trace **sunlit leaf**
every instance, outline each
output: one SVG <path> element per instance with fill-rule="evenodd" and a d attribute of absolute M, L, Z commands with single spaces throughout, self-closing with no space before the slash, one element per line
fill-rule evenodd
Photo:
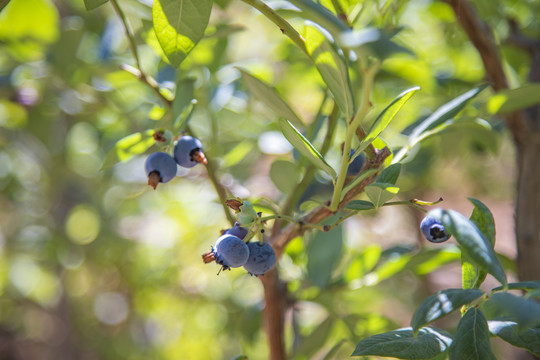
<path fill-rule="evenodd" d="M 172 66 L 178 67 L 191 51 L 203 36 L 206 28 L 208 24 L 213 2 L 212 0 L 154 0 L 152 13 L 154 30 L 161 46 Z"/>
<path fill-rule="evenodd" d="M 458 324 L 454 339 L 450 347 L 450 360 L 462 360 L 465 353 L 468 360 L 496 360 L 491 348 L 490 337 L 486 318 L 480 309 L 472 307 L 467 311 Z"/>
<path fill-rule="evenodd" d="M 188 116 L 191 112 L 196 102 L 194 99 L 194 85 L 195 79 L 191 78 L 181 78 L 176 84 L 176 93 L 174 99 L 172 103 L 172 113 L 174 121 L 172 125 L 176 128 L 179 128 L 187 122 Z"/>
<path fill-rule="evenodd" d="M 430 359 L 446 351 L 452 342 L 452 338 L 450 334 L 444 331 L 435 329 L 426 327 L 419 330 L 416 337 L 411 328 L 407 328 L 388 332 L 386 333 L 374 335 L 364 339 L 357 344 L 356 348 L 351 356 L 376 356 L 393 357 L 401 359 Z"/>
<path fill-rule="evenodd" d="M 348 192 L 359 184 L 375 174 L 378 171 L 375 169 L 370 169 L 361 173 L 345 186 L 342 191 L 341 196 L 341 200 L 344 200 L 343 199 Z"/>
<path fill-rule="evenodd" d="M 103 4 L 107 3 L 110 0 L 84 0 L 85 6 L 87 10 L 92 10 L 98 7 Z"/>
<path fill-rule="evenodd" d="M 392 199 L 399 191 L 399 187 L 397 187 L 393 184 L 389 183 L 376 183 L 366 186 L 365 191 L 368 196 L 373 204 L 377 208 L 383 205 L 388 201 Z"/>
<path fill-rule="evenodd" d="M 242 76 L 243 82 L 250 91 L 257 99 L 265 104 L 283 118 L 290 121 L 295 127 L 301 127 L 305 124 L 285 100 L 280 95 L 275 88 L 267 84 L 261 80 L 242 69 L 238 68 Z"/>
<path fill-rule="evenodd" d="M 454 117 L 474 98 L 484 89 L 488 86 L 486 85 L 470 90 L 440 107 L 432 114 L 420 123 L 412 132 L 410 136 L 411 141 L 426 132 L 444 123 L 448 120 Z"/>
<path fill-rule="evenodd" d="M 9 0 L 0 0 L 0 11 L 11 1 Z"/>
<path fill-rule="evenodd" d="M 515 89 L 505 89 L 493 95 L 487 104 L 488 111 L 492 114 L 506 114 L 511 112 L 540 104 L 540 83 L 531 83 Z"/>
<path fill-rule="evenodd" d="M 460 309 L 462 306 L 470 303 L 484 294 L 483 291 L 476 289 L 446 289 L 433 294 L 423 301 L 414 314 L 411 321 L 411 326 L 415 332 L 422 327 L 449 314 L 454 311 Z"/>
<path fill-rule="evenodd" d="M 342 55 L 340 55 L 334 45 L 320 32 L 316 26 L 309 25 L 305 27 L 305 33 L 306 47 L 320 74 L 328 88 L 333 95 L 335 100 L 347 119 L 351 119 L 354 114 L 354 98 L 349 77 L 348 68 Z"/>
<path fill-rule="evenodd" d="M 331 33 L 333 36 L 338 37 L 344 33 L 350 31 L 350 28 L 340 19 L 333 13 L 317 1 L 309 0 L 290 0 L 290 2 L 302 10 L 302 15 L 306 19 L 310 20 L 318 24 Z"/>
<path fill-rule="evenodd" d="M 335 170 L 331 167 L 321 155 L 307 139 L 288 121 L 284 119 L 280 119 L 281 129 L 285 137 L 291 144 L 296 149 L 318 168 L 326 172 L 334 179 L 336 178 L 336 174 Z"/>
<path fill-rule="evenodd" d="M 403 106 L 412 96 L 417 91 L 421 88 L 417 86 L 406 90 L 399 94 L 378 116 L 372 124 L 368 131 L 366 136 L 355 150 L 355 154 L 362 152 L 372 143 L 391 122 Z"/>
<path fill-rule="evenodd" d="M 534 328 L 529 328 L 522 331 L 518 330 L 517 323 L 510 321 L 488 321 L 488 326 L 491 333 L 499 337 L 509 343 L 517 347 L 525 349 L 538 356 L 540 356 L 540 329 Z"/>
<path fill-rule="evenodd" d="M 156 143 L 153 135 L 155 130 L 147 130 L 144 132 L 138 132 L 127 136 L 119 140 L 111 150 L 107 154 L 101 167 L 102 170 L 109 168 L 119 162 L 125 161 L 132 157 L 143 153 Z"/>
<path fill-rule="evenodd" d="M 479 266 L 491 274 L 504 285 L 507 283 L 506 279 L 506 275 L 502 266 L 493 248 L 493 246 L 478 229 L 474 224 L 456 211 L 450 210 L 435 209 L 429 212 L 429 215 L 440 221 L 444 225 L 446 230 L 449 234 L 453 235 L 462 248 L 462 251 L 466 252 L 472 262 Z"/>
<path fill-rule="evenodd" d="M 0 14 L 0 38 L 3 42 L 26 41 L 49 43 L 56 41 L 59 35 L 59 12 L 51 0 L 29 0 L 19 1 L 21 0 L 3 3 L 4 8 Z"/>

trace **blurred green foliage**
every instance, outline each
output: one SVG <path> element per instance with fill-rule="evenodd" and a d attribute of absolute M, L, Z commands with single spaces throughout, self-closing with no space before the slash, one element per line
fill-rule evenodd
<path fill-rule="evenodd" d="M 154 191 L 147 186 L 143 168 L 144 154 L 158 149 L 147 132 L 164 127 L 179 135 L 184 122 L 166 117 L 162 100 L 132 74 L 121 69 L 121 64 L 135 65 L 123 27 L 109 3 L 87 12 L 83 0 L 12 0 L 0 13 L 0 325 L 1 341 L 12 343 L 21 359 L 69 359 L 231 359 L 243 353 L 251 359 L 267 359 L 267 347 L 261 325 L 262 287 L 259 281 L 238 270 L 217 275 L 217 267 L 203 265 L 200 257 L 228 225 L 217 197 L 202 168 L 180 171 L 178 179 Z M 321 78 L 308 58 L 263 17 L 239 1 L 216 1 L 208 28 L 197 46 L 176 70 L 166 62 L 153 27 L 151 1 L 121 0 L 121 5 L 133 28 L 143 68 L 158 81 L 164 98 L 186 90 L 186 104 L 172 104 L 183 110 L 196 98 L 188 124 L 205 145 L 205 152 L 219 164 L 219 177 L 238 196 L 280 200 L 291 185 L 278 179 L 278 189 L 269 181 L 272 161 L 279 158 L 290 169 L 290 147 L 280 134 L 276 114 L 248 92 L 237 66 L 274 86 L 306 123 L 316 122 L 319 109 L 329 113 Z M 280 261 L 280 271 L 297 303 L 285 336 L 296 360 L 329 354 L 328 360 L 349 356 L 357 340 L 408 322 L 410 310 L 424 298 L 425 274 L 460 258 L 456 248 L 418 249 L 415 218 L 406 210 L 392 214 L 402 220 L 384 225 L 388 217 L 369 209 L 361 220 L 336 229 L 343 237 L 332 251 L 332 261 L 319 269 L 314 262 L 321 256 L 320 243 L 333 233 L 294 239 Z M 395 33 L 394 43 L 373 44 L 374 54 L 385 54 L 374 90 L 374 105 L 368 123 L 402 91 L 417 84 L 422 88 L 402 110 L 382 137 L 395 148 L 406 144 L 402 132 L 437 107 L 477 85 L 484 78 L 480 59 L 457 25 L 450 7 L 441 1 L 338 1 L 355 18 L 358 29 L 372 27 Z M 404 166 L 398 184 L 401 198 L 464 194 L 509 199 L 513 155 L 500 121 L 484 108 L 490 96 L 487 91 L 460 115 L 467 119 L 486 117 L 486 121 L 456 126 L 442 137 L 431 139 Z M 475 1 L 502 39 L 509 31 L 497 21 L 506 15 L 515 17 L 528 33 L 539 34 L 538 1 Z M 528 65 L 525 55 L 505 45 L 513 81 L 519 85 L 527 74 Z M 114 144 L 133 133 L 150 140 L 126 160 Z M 305 25 L 286 7 L 277 11 L 300 29 Z M 339 143 L 329 149 L 328 158 L 336 161 L 340 156 Z M 341 124 L 337 129 L 337 138 L 345 132 Z M 319 136 L 312 140 L 318 146 L 324 140 Z M 353 88 L 358 88 L 360 79 L 352 79 Z"/>

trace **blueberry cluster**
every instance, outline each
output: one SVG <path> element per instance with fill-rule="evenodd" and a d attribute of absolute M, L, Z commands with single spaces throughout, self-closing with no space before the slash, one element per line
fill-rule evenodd
<path fill-rule="evenodd" d="M 192 136 L 184 135 L 176 143 L 173 152 L 174 158 L 167 153 L 161 152 L 157 152 L 149 155 L 145 163 L 145 170 L 148 177 L 148 184 L 155 189 L 159 183 L 167 183 L 175 177 L 177 172 L 177 164 L 186 168 L 190 168 L 199 163 L 207 165 L 207 160 L 203 152 L 202 142 Z"/>
<path fill-rule="evenodd" d="M 441 222 L 429 215 L 427 215 L 422 221 L 420 225 L 421 232 L 428 241 L 435 243 L 440 243 L 445 241 L 449 239 L 450 235 L 446 231 L 444 226 Z"/>
<path fill-rule="evenodd" d="M 243 242 L 249 232 L 246 228 L 242 227 L 238 222 L 233 227 L 224 231 L 218 239 L 210 252 L 203 254 L 203 262 L 208 263 L 214 261 L 221 266 L 221 270 L 230 270 L 230 268 L 235 268 L 243 266 L 251 275 L 256 276 L 262 275 L 272 268 L 276 261 L 276 255 L 274 250 L 268 243 L 262 242 Z"/>

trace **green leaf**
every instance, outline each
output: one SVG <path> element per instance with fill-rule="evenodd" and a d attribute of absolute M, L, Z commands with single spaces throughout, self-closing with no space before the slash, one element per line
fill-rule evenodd
<path fill-rule="evenodd" d="M 540 357 L 540 329 L 533 328 L 529 328 L 523 331 L 518 331 L 517 323 L 509 321 L 488 321 L 488 326 L 491 333 L 499 337 L 509 343 L 517 347 L 522 348 Z"/>
<path fill-rule="evenodd" d="M 540 83 L 531 83 L 515 89 L 505 89 L 493 95 L 487 104 L 487 110 L 492 114 L 506 114 L 514 111 L 523 109 L 540 104 Z"/>
<path fill-rule="evenodd" d="M 188 119 L 188 117 L 192 110 L 196 102 L 194 99 L 194 87 L 195 79 L 191 78 L 183 78 L 178 80 L 176 84 L 176 93 L 174 99 L 172 103 L 172 115 L 174 120 L 173 124 L 174 128 L 180 128 Z"/>
<path fill-rule="evenodd" d="M 540 326 L 540 304 L 534 300 L 525 298 L 504 292 L 500 292 L 492 295 L 489 300 L 483 304 L 485 310 L 489 317 L 498 319 L 502 318 L 516 322 L 520 330 L 532 327 L 536 327 Z"/>
<path fill-rule="evenodd" d="M 208 24 L 213 2 L 212 0 L 155 0 L 152 13 L 153 21 L 153 27 L 161 47 L 170 62 L 174 67 L 178 67 L 203 36 L 206 28 Z"/>
<path fill-rule="evenodd" d="M 421 304 L 414 314 L 411 321 L 411 326 L 415 332 L 422 327 L 449 314 L 454 311 L 460 309 L 462 306 L 470 303 L 484 294 L 483 291 L 476 289 L 446 289 L 430 296 Z"/>
<path fill-rule="evenodd" d="M 410 136 L 410 142 L 413 142 L 413 139 L 417 138 L 426 132 L 442 124 L 456 116 L 466 105 L 484 89 L 488 86 L 483 84 L 483 86 L 470 90 L 438 108 L 433 114 L 428 117 L 413 130 Z"/>
<path fill-rule="evenodd" d="M 350 29 L 345 22 L 344 22 L 328 9 L 318 2 L 311 0 L 290 0 L 290 2 L 302 10 L 302 16 L 307 19 L 311 20 L 320 25 L 334 36 L 339 38 L 343 33 L 351 31 Z"/>
<path fill-rule="evenodd" d="M 446 230 L 449 234 L 453 235 L 462 248 L 462 252 L 466 252 L 470 259 L 474 263 L 484 270 L 491 274 L 504 285 L 507 283 L 505 272 L 495 252 L 491 243 L 484 236 L 473 223 L 456 211 L 450 210 L 435 209 L 429 212 L 429 215 L 440 221 L 444 225 Z"/>
<path fill-rule="evenodd" d="M 244 83 L 249 90 L 257 99 L 265 104 L 283 118 L 290 121 L 295 127 L 301 127 L 305 124 L 284 99 L 283 99 L 275 88 L 266 83 L 242 69 L 237 68 L 240 72 Z"/>
<path fill-rule="evenodd" d="M 110 0 L 84 0 L 85 6 L 88 11 L 96 8 L 103 4 L 107 3 Z"/>
<path fill-rule="evenodd" d="M 13 43 L 18 42 L 22 45 L 29 42 L 34 43 L 47 44 L 55 42 L 59 36 L 59 21 L 60 17 L 57 9 L 52 1 L 48 0 L 20 0 L 7 3 L 3 3 L 4 8 L 0 14 L 0 38 L 2 41 L 2 46 L 13 46 Z"/>
<path fill-rule="evenodd" d="M 392 199 L 399 191 L 399 187 L 397 187 L 393 184 L 389 183 L 376 183 L 366 186 L 365 191 L 367 195 L 376 208 L 377 208 L 383 205 L 388 201 Z"/>
<path fill-rule="evenodd" d="M 223 162 L 222 167 L 225 168 L 233 166 L 244 160 L 249 153 L 253 151 L 253 144 L 250 140 L 246 140 L 239 143 L 224 156 L 223 157 Z"/>
<path fill-rule="evenodd" d="M 493 217 L 489 209 L 480 201 L 473 198 L 469 198 L 475 207 L 471 216 L 470 219 L 483 234 L 487 240 L 489 240 L 493 247 L 495 243 L 495 225 Z M 487 272 L 481 269 L 477 266 L 469 259 L 468 254 L 464 252 L 462 255 L 462 276 L 463 288 L 478 288 L 486 278 Z"/>
<path fill-rule="evenodd" d="M 314 165 L 318 168 L 321 169 L 327 173 L 334 179 L 336 178 L 336 173 L 334 169 L 329 165 L 321 155 L 307 139 L 288 121 L 284 119 L 279 120 L 281 127 L 281 129 L 285 137 L 291 144 L 295 148 L 310 161 Z"/>
<path fill-rule="evenodd" d="M 150 129 L 143 132 L 138 132 L 127 136 L 119 140 L 111 150 L 107 154 L 101 167 L 102 170 L 109 168 L 116 164 L 116 163 L 126 161 L 132 157 L 143 153 L 156 143 L 153 136 L 154 130 Z"/>
<path fill-rule="evenodd" d="M 400 163 L 396 163 L 389 166 L 383 170 L 377 178 L 376 182 L 378 183 L 382 183 L 395 184 L 399 176 L 401 169 L 402 165 Z"/>
<path fill-rule="evenodd" d="M 396 330 L 385 333 L 379 334 L 366 338 L 359 342 L 351 356 L 376 356 L 393 357 L 401 359 L 430 359 L 446 351 L 452 342 L 451 335 L 444 331 L 434 329 L 429 327 L 421 328 L 416 337 L 411 328 Z"/>
<path fill-rule="evenodd" d="M 272 163 L 270 170 L 270 177 L 275 186 L 282 192 L 286 194 L 290 193 L 294 188 L 298 182 L 300 178 L 300 170 L 297 164 L 292 162 L 288 160 L 278 159 Z"/>
<path fill-rule="evenodd" d="M 353 200 L 346 205 L 345 209 L 352 210 L 367 210 L 374 209 L 375 207 L 372 202 L 361 200 Z"/>
<path fill-rule="evenodd" d="M 507 288 L 509 290 L 533 290 L 540 289 L 540 281 L 522 281 L 520 282 L 508 283 Z M 498 291 L 503 290 L 503 286 L 501 286 L 494 288 L 493 291 Z"/>
<path fill-rule="evenodd" d="M 354 112 L 354 98 L 348 71 L 348 67 L 343 58 L 337 51 L 335 45 L 328 40 L 316 27 L 309 25 L 305 27 L 305 41 L 307 50 L 313 61 L 323 80 L 328 87 L 340 109 L 348 120 L 352 119 Z"/>
<path fill-rule="evenodd" d="M 361 152 L 371 144 L 391 122 L 403 106 L 421 87 L 415 86 L 404 91 L 397 96 L 378 116 L 372 124 L 366 136 L 355 150 L 355 155 Z"/>
<path fill-rule="evenodd" d="M 338 264 L 343 252 L 343 231 L 341 226 L 338 226 L 327 232 L 317 231 L 314 236 L 309 242 L 306 249 L 307 259 L 307 274 L 308 278 L 313 285 L 323 288 L 330 282 L 333 271 Z"/>
<path fill-rule="evenodd" d="M 490 336 L 486 319 L 481 310 L 473 307 L 467 311 L 458 324 L 454 339 L 450 348 L 450 360 L 496 360 L 491 348 L 490 340 Z"/>

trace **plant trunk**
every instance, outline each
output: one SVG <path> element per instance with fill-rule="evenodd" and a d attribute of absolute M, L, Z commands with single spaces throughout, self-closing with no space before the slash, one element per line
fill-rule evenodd
<path fill-rule="evenodd" d="M 260 277 L 264 288 L 265 301 L 264 318 L 264 325 L 268 340 L 270 355 L 269 360 L 285 360 L 286 356 L 284 336 L 284 331 L 285 315 L 287 307 L 287 296 L 286 285 L 279 280 L 278 272 L 275 267 Z"/>

